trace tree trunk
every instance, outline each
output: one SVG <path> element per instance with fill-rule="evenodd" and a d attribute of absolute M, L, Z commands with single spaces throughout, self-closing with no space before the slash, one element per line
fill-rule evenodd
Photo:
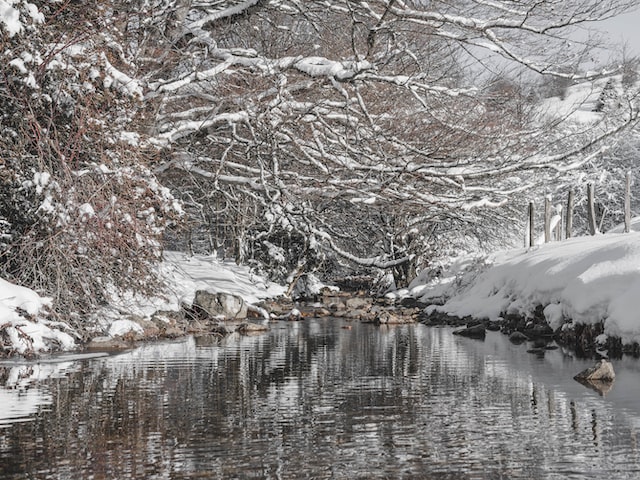
<path fill-rule="evenodd" d="M 549 243 L 551 240 L 551 231 L 550 227 L 551 219 L 551 200 L 550 196 L 546 196 L 545 199 L 544 222 L 544 239 L 545 243 Z"/>
<path fill-rule="evenodd" d="M 535 244 L 534 222 L 534 203 L 530 201 L 529 206 L 529 247 L 533 247 Z"/>
<path fill-rule="evenodd" d="M 624 231 L 625 233 L 629 233 L 631 225 L 631 172 L 627 172 L 626 177 L 625 193 L 624 208 L 624 220 L 625 224 Z"/>
<path fill-rule="evenodd" d="M 595 235 L 597 231 L 597 224 L 595 210 L 595 189 L 593 184 L 589 183 L 587 186 L 588 202 L 588 219 L 589 231 L 591 235 Z"/>
<path fill-rule="evenodd" d="M 573 221 L 574 206 L 575 198 L 575 193 L 573 189 L 570 189 L 568 196 L 567 208 L 566 217 L 566 229 L 565 236 L 568 240 L 572 235 Z"/>

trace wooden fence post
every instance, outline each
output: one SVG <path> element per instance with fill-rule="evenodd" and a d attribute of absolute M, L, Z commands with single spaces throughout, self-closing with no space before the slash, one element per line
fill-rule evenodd
<path fill-rule="evenodd" d="M 529 206 L 529 247 L 533 247 L 535 244 L 534 221 L 534 203 L 530 201 Z"/>
<path fill-rule="evenodd" d="M 631 173 L 630 171 L 626 173 L 625 197 L 624 204 L 624 220 L 625 224 L 624 231 L 625 233 L 629 233 L 631 225 Z"/>
<path fill-rule="evenodd" d="M 575 198 L 575 193 L 573 188 L 569 190 L 567 206 L 566 219 L 566 229 L 565 236 L 568 240 L 572 235 L 573 221 L 574 206 Z"/>
<path fill-rule="evenodd" d="M 595 189 L 593 183 L 589 183 L 587 186 L 588 208 L 588 221 L 589 231 L 591 235 L 595 235 L 597 231 L 597 224 L 595 212 Z"/>
<path fill-rule="evenodd" d="M 562 222 L 563 218 L 562 209 L 562 205 L 557 205 L 556 208 L 556 215 L 560 216 L 559 217 L 559 220 L 555 226 L 554 235 L 556 241 L 562 241 L 562 232 L 563 228 Z"/>
<path fill-rule="evenodd" d="M 549 195 L 545 196 L 544 213 L 544 239 L 545 243 L 549 243 L 551 240 L 551 232 L 550 228 L 551 218 L 551 199 Z"/>

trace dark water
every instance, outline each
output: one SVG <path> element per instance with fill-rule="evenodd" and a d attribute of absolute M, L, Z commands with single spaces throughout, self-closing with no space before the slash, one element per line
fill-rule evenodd
<path fill-rule="evenodd" d="M 640 478 L 639 432 L 640 426 L 640 367 L 634 359 L 614 363 L 619 377 L 605 397 L 573 381 L 572 376 L 589 364 L 553 350 L 541 358 L 525 353 L 526 345 L 513 346 L 500 334 L 489 334 L 485 343 L 453 336 L 450 330 L 429 328 L 420 325 L 383 328 L 356 323 L 347 331 L 339 320 L 309 320 L 298 323 L 275 323 L 270 333 L 259 336 L 232 336 L 222 340 L 202 338 L 146 346 L 125 354 L 88 359 L 58 358 L 58 363 L 0 364 L 0 478 L 112 479 L 247 478 L 291 479 L 304 478 L 545 479 L 595 479 Z"/>

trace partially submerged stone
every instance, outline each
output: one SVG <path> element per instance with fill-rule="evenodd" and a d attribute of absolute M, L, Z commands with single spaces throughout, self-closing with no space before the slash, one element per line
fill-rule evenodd
<path fill-rule="evenodd" d="M 269 326 L 265 323 L 256 323 L 248 322 L 246 323 L 242 323 L 237 329 L 238 332 L 245 334 L 249 333 L 262 332 L 269 330 Z"/>
<path fill-rule="evenodd" d="M 529 340 L 529 337 L 523 333 L 519 331 L 515 331 L 509 335 L 509 339 L 512 343 L 516 344 L 520 344 Z"/>
<path fill-rule="evenodd" d="M 374 312 L 373 323 L 380 325 L 399 325 L 406 324 L 415 323 L 415 318 L 409 315 L 405 315 L 400 311 L 383 310 Z"/>
<path fill-rule="evenodd" d="M 467 326 L 468 327 L 458 330 L 454 331 L 453 334 L 462 336 L 470 338 L 480 339 L 484 339 L 486 336 L 486 328 L 482 323 L 477 325 Z"/>
<path fill-rule="evenodd" d="M 615 373 L 612 364 L 608 361 L 604 359 L 598 361 L 595 366 L 586 369 L 575 376 L 574 379 L 580 381 L 580 380 L 593 381 L 610 382 L 615 379 Z"/>
<path fill-rule="evenodd" d="M 127 342 L 120 338 L 115 338 L 107 336 L 94 337 L 90 342 L 85 345 L 85 349 L 93 351 L 95 350 L 106 351 L 116 351 L 123 350 L 131 348 L 131 344 Z"/>

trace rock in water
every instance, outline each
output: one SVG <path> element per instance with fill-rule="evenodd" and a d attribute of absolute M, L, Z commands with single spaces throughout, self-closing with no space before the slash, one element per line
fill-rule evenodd
<path fill-rule="evenodd" d="M 238 326 L 237 331 L 244 334 L 248 334 L 258 332 L 264 332 L 269 330 L 268 324 L 265 322 L 259 323 L 255 323 L 249 322 L 247 323 L 243 323 Z"/>
<path fill-rule="evenodd" d="M 609 361 L 602 359 L 593 367 L 591 367 L 577 374 L 574 379 L 578 381 L 595 381 L 593 380 L 612 382 L 615 378 L 615 373 L 612 365 Z"/>
<path fill-rule="evenodd" d="M 484 339 L 486 335 L 486 328 L 482 324 L 470 326 L 459 330 L 454 331 L 453 334 L 471 338 L 480 339 Z"/>
<path fill-rule="evenodd" d="M 509 336 L 509 340 L 513 343 L 516 344 L 520 344 L 525 342 L 529 340 L 529 338 L 523 333 L 519 331 L 515 331 Z"/>

